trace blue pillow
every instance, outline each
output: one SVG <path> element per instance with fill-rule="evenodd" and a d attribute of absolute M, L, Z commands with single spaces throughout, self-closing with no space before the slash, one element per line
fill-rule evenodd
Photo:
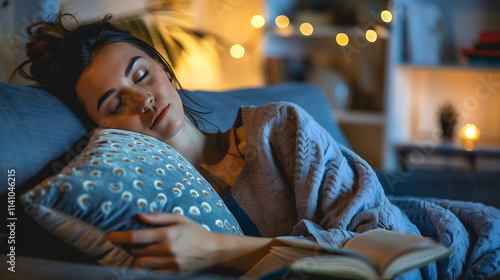
<path fill-rule="evenodd" d="M 52 176 L 21 196 L 21 200 L 27 213 L 35 220 L 50 232 L 102 264 L 120 266 L 130 266 L 134 259 L 124 250 L 112 244 L 103 237 L 104 232 L 152 228 L 137 219 L 137 214 L 145 212 L 166 212 L 184 215 L 199 223 L 208 230 L 233 234 L 244 235 L 237 221 L 216 192 L 194 167 L 170 146 L 152 137 L 122 130 L 101 128 L 96 130 L 91 138 L 88 146 L 67 166 L 59 174 Z"/>
<path fill-rule="evenodd" d="M 7 185 L 7 170 L 14 170 L 15 182 L 18 187 L 43 169 L 47 164 L 58 157 L 67 153 L 74 144 L 83 137 L 86 131 L 84 127 L 79 120 L 65 104 L 47 92 L 36 88 L 0 82 L 0 133 L 2 140 L 0 147 L 0 165 L 2 186 Z M 59 165 L 48 166 L 52 175 L 60 170 Z M 7 186 L 1 188 L 0 194 L 7 191 Z M 69 160 L 62 165 L 68 164 Z M 46 175 L 37 182 L 48 176 Z"/>

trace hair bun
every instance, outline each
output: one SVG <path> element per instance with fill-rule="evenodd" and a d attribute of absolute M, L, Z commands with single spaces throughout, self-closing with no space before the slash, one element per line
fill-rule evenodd
<path fill-rule="evenodd" d="M 71 46 L 70 38 L 71 30 L 67 29 L 63 23 L 64 19 L 68 16 L 76 20 L 71 14 L 61 14 L 56 18 L 54 22 L 43 21 L 39 21 L 32 24 L 26 29 L 29 37 L 29 41 L 26 45 L 26 52 L 28 59 L 31 63 L 30 71 L 33 78 L 42 85 L 49 84 L 54 81 L 48 81 L 49 74 L 47 70 L 47 65 L 52 65 L 54 68 L 61 64 L 57 62 L 60 62 L 70 50 Z"/>

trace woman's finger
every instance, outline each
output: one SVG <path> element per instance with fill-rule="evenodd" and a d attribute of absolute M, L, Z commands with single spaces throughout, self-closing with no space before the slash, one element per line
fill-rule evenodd
<path fill-rule="evenodd" d="M 160 225 L 165 226 L 177 224 L 186 222 L 186 217 L 183 216 L 178 214 L 168 213 L 151 212 L 149 213 L 142 213 L 138 214 L 139 218 L 144 222 L 151 225 Z"/>
<path fill-rule="evenodd" d="M 142 257 L 136 258 L 135 263 L 136 267 L 142 268 L 153 269 L 179 269 L 179 265 L 174 257 L 164 256 L 159 257 L 157 256 L 146 256 Z"/>
<path fill-rule="evenodd" d="M 147 246 L 143 248 L 134 248 L 130 250 L 130 254 L 137 256 L 172 256 L 172 249 L 170 244 L 168 243 L 156 243 Z"/>
<path fill-rule="evenodd" d="M 155 243 L 161 241 L 167 241 L 168 239 L 167 228 L 156 228 L 158 229 L 135 230 L 131 231 L 111 232 L 106 234 L 106 238 L 110 241 L 114 243 L 133 244 L 148 244 Z"/>
<path fill-rule="evenodd" d="M 177 268 L 173 268 L 171 269 L 153 269 L 148 272 L 151 274 L 178 274 L 180 270 Z"/>

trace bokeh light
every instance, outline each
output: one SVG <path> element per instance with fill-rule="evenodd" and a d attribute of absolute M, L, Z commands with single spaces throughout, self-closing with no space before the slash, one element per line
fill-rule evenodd
<path fill-rule="evenodd" d="M 275 22 L 278 27 L 283 28 L 287 27 L 289 24 L 290 23 L 288 17 L 284 15 L 278 15 L 280 16 L 276 17 Z"/>
<path fill-rule="evenodd" d="M 377 39 L 377 33 L 373 30 L 367 30 L 366 33 L 366 37 L 367 41 L 371 42 L 375 42 Z"/>
<path fill-rule="evenodd" d="M 392 13 L 390 11 L 386 10 L 385 10 L 381 12 L 381 18 L 384 22 L 388 23 L 392 21 Z"/>
<path fill-rule="evenodd" d="M 235 45 L 231 46 L 230 51 L 231 56 L 235 58 L 240 58 L 244 56 L 245 52 L 245 50 L 243 46 L 239 44 L 233 44 Z"/>
<path fill-rule="evenodd" d="M 313 32 L 313 26 L 309 23 L 305 22 L 307 23 L 302 23 L 300 26 L 300 32 L 305 36 L 310 36 Z"/>
<path fill-rule="evenodd" d="M 337 34 L 336 38 L 336 42 L 341 46 L 346 46 L 348 44 L 349 40 L 348 36 L 344 33 L 341 33 Z"/>
<path fill-rule="evenodd" d="M 254 15 L 251 19 L 251 25 L 256 28 L 260 28 L 264 26 L 265 24 L 265 20 L 263 16 L 261 15 Z"/>

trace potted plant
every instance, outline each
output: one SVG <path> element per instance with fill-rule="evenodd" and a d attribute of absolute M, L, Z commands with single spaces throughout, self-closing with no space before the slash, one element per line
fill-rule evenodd
<path fill-rule="evenodd" d="M 441 137 L 444 142 L 451 142 L 452 139 L 454 135 L 454 130 L 458 119 L 458 115 L 454 107 L 450 104 L 446 104 L 440 108 L 439 113 L 439 121 L 441 129 Z"/>

